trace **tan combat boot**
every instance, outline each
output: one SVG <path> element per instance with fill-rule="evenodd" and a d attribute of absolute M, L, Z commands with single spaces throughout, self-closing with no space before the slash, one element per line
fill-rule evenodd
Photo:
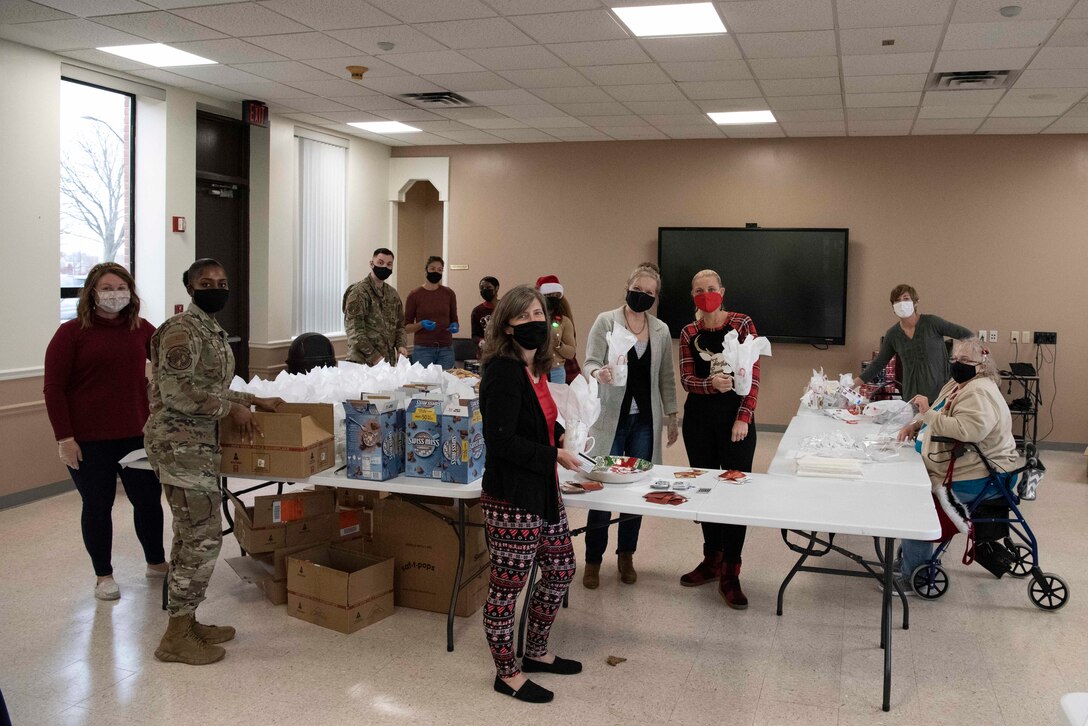
<path fill-rule="evenodd" d="M 621 577 L 621 582 L 625 584 L 634 584 L 637 580 L 637 573 L 633 565 L 633 553 L 621 553 L 617 554 L 617 561 L 618 567 Z"/>
<path fill-rule="evenodd" d="M 232 640 L 236 634 L 235 628 L 231 626 L 222 626 L 202 624 L 195 620 L 195 614 L 192 628 L 195 634 L 209 644 L 218 644 Z"/>
<path fill-rule="evenodd" d="M 226 652 L 221 646 L 209 644 L 193 631 L 194 615 L 170 617 L 168 627 L 155 653 L 155 657 L 162 662 L 180 662 L 192 665 L 205 665 L 221 660 Z"/>
<path fill-rule="evenodd" d="M 600 563 L 592 564 L 586 563 L 583 567 L 583 586 L 588 589 L 597 589 L 599 586 L 599 579 Z"/>

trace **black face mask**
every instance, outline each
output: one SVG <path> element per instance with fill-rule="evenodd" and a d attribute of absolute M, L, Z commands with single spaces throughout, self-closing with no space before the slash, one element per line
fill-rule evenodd
<path fill-rule="evenodd" d="M 496 293 L 495 289 L 487 288 L 481 288 L 480 291 L 481 298 L 486 302 L 490 302 L 494 300 Z"/>
<path fill-rule="evenodd" d="M 953 380 L 960 384 L 967 382 L 977 375 L 976 366 L 970 364 L 957 361 L 952 363 L 950 367 Z"/>
<path fill-rule="evenodd" d="M 442 278 L 442 272 L 427 272 L 426 277 L 427 281 L 432 284 L 437 284 Z"/>
<path fill-rule="evenodd" d="M 626 296 L 626 304 L 633 312 L 640 313 L 650 309 L 653 305 L 655 301 L 655 297 L 641 291 L 629 290 Z"/>
<path fill-rule="evenodd" d="M 228 300 L 229 294 L 229 289 L 214 288 L 212 289 L 194 289 L 192 295 L 193 303 L 207 314 L 212 315 L 222 310 L 225 306 Z"/>
<path fill-rule="evenodd" d="M 374 266 L 372 269 L 375 276 L 379 280 L 383 281 L 389 278 L 392 274 L 392 269 L 388 267 L 382 267 Z"/>
<path fill-rule="evenodd" d="M 549 324 L 545 321 L 530 321 L 512 327 L 512 336 L 515 342 L 525 350 L 536 350 L 545 344 L 549 336 Z"/>

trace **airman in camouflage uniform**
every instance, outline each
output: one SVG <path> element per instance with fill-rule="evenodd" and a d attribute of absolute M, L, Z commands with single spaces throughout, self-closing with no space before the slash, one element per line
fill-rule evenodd
<path fill-rule="evenodd" d="M 407 356 L 407 339 L 404 326 L 403 304 L 396 288 L 382 281 L 393 271 L 393 252 L 379 247 L 370 263 L 372 270 L 367 277 L 349 288 L 344 299 L 345 329 L 349 343 L 348 360 L 353 362 L 372 365 L 384 358 L 389 364 L 395 364 L 399 355 Z"/>

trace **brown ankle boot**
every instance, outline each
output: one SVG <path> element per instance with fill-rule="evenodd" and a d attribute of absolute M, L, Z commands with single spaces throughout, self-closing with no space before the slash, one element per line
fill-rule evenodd
<path fill-rule="evenodd" d="M 194 615 L 169 617 L 168 627 L 154 655 L 158 660 L 166 662 L 179 662 L 191 665 L 204 665 L 216 662 L 224 657 L 225 651 L 222 647 L 208 643 L 196 634 L 193 629 Z"/>
<path fill-rule="evenodd" d="M 709 551 L 704 545 L 704 558 L 694 570 L 681 576 L 680 581 L 682 586 L 689 587 L 699 586 L 720 579 L 723 556 L 722 552 Z"/>
<path fill-rule="evenodd" d="M 719 592 L 729 607 L 738 610 L 745 610 L 748 606 L 748 601 L 741 588 L 739 580 L 739 574 L 741 563 L 737 562 L 727 562 L 723 563 L 719 585 Z"/>
<path fill-rule="evenodd" d="M 599 586 L 599 579 L 600 563 L 592 564 L 586 563 L 583 568 L 583 586 L 587 589 L 597 589 Z"/>
<path fill-rule="evenodd" d="M 218 644 L 232 640 L 236 634 L 235 627 L 229 626 L 206 625 L 195 621 L 195 615 L 192 627 L 195 634 L 205 641 L 210 644 Z"/>
<path fill-rule="evenodd" d="M 633 563 L 633 553 L 618 553 L 617 558 L 618 567 L 621 577 L 621 581 L 625 584 L 634 584 L 637 580 L 637 573 L 634 568 Z"/>

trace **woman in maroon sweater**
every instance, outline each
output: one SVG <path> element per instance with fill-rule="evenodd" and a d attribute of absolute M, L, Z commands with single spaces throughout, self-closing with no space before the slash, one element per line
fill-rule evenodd
<path fill-rule="evenodd" d="M 126 454 L 144 447 L 142 430 L 149 413 L 145 367 L 154 326 L 139 316 L 140 303 L 131 274 L 117 263 L 101 263 L 90 270 L 80 294 L 77 319 L 61 324 L 46 350 L 44 392 L 48 414 L 58 443 L 60 460 L 66 465 L 83 501 L 81 521 L 83 538 L 97 576 L 94 596 L 107 601 L 120 598 L 111 563 L 112 537 L 112 513 L 118 473 L 133 508 L 136 533 L 145 553 L 147 577 L 164 577 L 167 569 L 163 545 L 163 517 L 160 501 L 161 486 L 152 471 L 120 467 L 120 461 Z"/>

